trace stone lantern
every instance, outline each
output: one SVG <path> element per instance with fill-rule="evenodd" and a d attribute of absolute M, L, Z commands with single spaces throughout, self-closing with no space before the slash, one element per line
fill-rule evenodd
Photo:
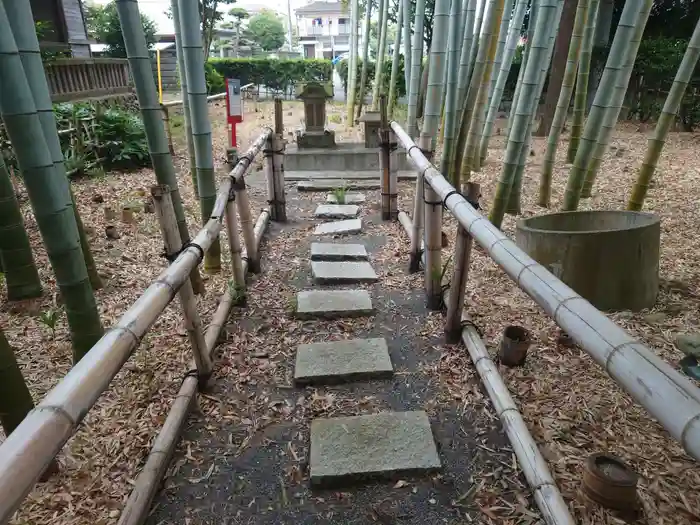
<path fill-rule="evenodd" d="M 326 120 L 326 100 L 332 98 L 333 94 L 330 84 L 317 82 L 309 82 L 296 85 L 297 94 L 297 98 L 302 100 L 304 104 L 305 125 L 305 129 L 297 131 L 297 143 L 299 148 L 334 148 L 336 145 L 334 132 L 325 128 Z"/>

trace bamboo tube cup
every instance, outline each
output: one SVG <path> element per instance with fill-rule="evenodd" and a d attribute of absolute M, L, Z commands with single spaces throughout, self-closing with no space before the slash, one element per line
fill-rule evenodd
<path fill-rule="evenodd" d="M 458 343 L 461 337 L 461 322 L 469 270 L 470 257 L 473 240 L 464 228 L 459 224 L 455 246 L 454 264 L 449 299 L 447 303 L 447 311 L 445 331 L 446 341 L 451 344 Z M 480 186 L 476 183 L 468 182 L 466 200 L 471 203 L 477 203 L 480 195 Z"/>
<path fill-rule="evenodd" d="M 201 321 L 198 313 L 196 300 L 190 282 L 186 281 L 178 291 L 185 321 L 185 325 L 192 348 L 194 360 L 196 365 L 200 388 L 205 386 L 213 371 L 213 366 L 206 350 Z M 182 247 L 182 242 L 178 229 L 168 185 L 155 185 L 150 188 L 154 203 L 156 215 L 159 221 L 165 244 L 165 252 L 168 259 L 178 254 Z"/>
<path fill-rule="evenodd" d="M 469 204 L 430 163 L 398 123 L 392 122 L 392 128 L 407 151 L 417 169 L 442 199 L 455 218 L 502 269 L 524 291 L 574 339 L 601 367 L 660 423 L 683 447 L 689 455 L 700 460 L 700 391 L 686 378 L 663 361 L 651 350 L 628 334 L 529 256 Z M 667 410 L 672 405 L 675 410 Z"/>

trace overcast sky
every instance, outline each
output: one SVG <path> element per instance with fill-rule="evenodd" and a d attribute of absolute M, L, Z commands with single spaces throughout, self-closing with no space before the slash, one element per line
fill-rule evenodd
<path fill-rule="evenodd" d="M 173 28 L 172 21 L 165 15 L 172 1 L 169 0 L 138 0 L 140 12 L 146 15 L 155 21 L 158 33 L 173 33 Z M 268 0 L 239 0 L 233 5 L 224 5 L 221 10 L 224 12 L 235 6 L 245 8 L 250 5 L 266 5 L 273 4 L 269 8 L 281 11 L 285 16 L 287 4 L 285 0 L 278 0 L 273 3 Z M 294 16 L 294 9 L 309 3 L 305 0 L 291 0 L 292 16 Z M 108 4 L 110 0 L 93 0 L 98 4 Z"/>

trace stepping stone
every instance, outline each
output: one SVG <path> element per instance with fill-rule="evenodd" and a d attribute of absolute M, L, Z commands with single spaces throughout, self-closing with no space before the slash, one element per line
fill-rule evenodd
<path fill-rule="evenodd" d="M 366 202 L 366 197 L 364 194 L 354 193 L 345 193 L 345 204 L 360 204 Z M 337 204 L 337 198 L 334 194 L 330 193 L 326 197 L 326 202 L 332 204 Z"/>
<path fill-rule="evenodd" d="M 311 261 L 335 261 L 368 260 L 368 255 L 365 246 L 361 244 L 318 243 L 314 242 L 311 245 Z"/>
<path fill-rule="evenodd" d="M 352 234 L 359 233 L 362 231 L 362 220 L 358 218 L 356 219 L 351 219 L 326 223 L 318 225 L 313 232 L 316 235 Z"/>
<path fill-rule="evenodd" d="M 328 204 L 324 205 L 319 205 L 314 212 L 314 216 L 320 218 L 326 218 L 339 219 L 352 218 L 357 216 L 359 212 L 359 206 L 347 204 Z"/>
<path fill-rule="evenodd" d="M 441 466 L 427 413 L 421 411 L 389 412 L 370 415 L 312 420 L 310 435 L 310 476 L 312 485 L 324 487 L 337 485 L 344 482 L 371 477 L 393 477 L 404 474 L 413 474 L 438 470 Z"/>
<path fill-rule="evenodd" d="M 297 293 L 296 318 L 307 318 L 320 317 L 324 318 L 357 317 L 373 315 L 374 311 L 369 293 L 365 290 L 305 290 Z"/>
<path fill-rule="evenodd" d="M 339 262 L 331 261 L 311 261 L 311 268 L 312 274 L 316 282 L 320 284 L 343 283 L 369 283 L 378 281 L 378 276 L 368 261 L 351 262 L 343 261 Z"/>
<path fill-rule="evenodd" d="M 373 190 L 380 189 L 381 186 L 378 177 L 376 181 L 363 180 L 357 181 L 341 179 L 313 180 L 301 181 L 297 183 L 297 191 L 307 191 L 311 192 L 318 191 L 332 191 L 338 188 L 344 188 L 347 190 Z"/>
<path fill-rule="evenodd" d="M 393 368 L 390 358 L 386 341 L 382 338 L 373 338 L 323 342 L 299 345 L 297 349 L 294 381 L 298 385 L 339 383 L 363 379 L 384 378 L 393 376 Z"/>

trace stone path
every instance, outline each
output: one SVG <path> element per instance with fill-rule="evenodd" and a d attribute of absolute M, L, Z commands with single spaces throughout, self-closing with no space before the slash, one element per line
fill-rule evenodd
<path fill-rule="evenodd" d="M 316 419 L 311 422 L 310 443 L 310 481 L 313 486 L 333 486 L 354 480 L 434 471 L 441 467 L 427 414 L 422 411 L 407 412 L 388 412 L 352 417 Z M 338 341 L 322 341 L 298 346 L 294 374 L 295 384 L 313 386 L 323 384 L 391 377 L 393 369 L 385 339 L 373 338 Z M 366 259 L 366 251 L 363 245 L 347 243 L 324 244 L 312 243 L 309 260 L 312 276 L 317 284 L 346 284 L 378 281 L 378 277 L 369 260 L 352 260 L 360 256 Z M 297 314 L 306 317 L 339 317 L 355 315 L 370 315 L 373 311 L 370 298 L 365 290 L 348 289 L 328 291 L 303 290 L 297 293 Z M 356 234 L 362 231 L 361 218 L 319 224 L 312 234 Z M 320 204 L 313 215 L 318 218 L 356 217 L 360 206 L 346 204 Z M 355 200 L 364 201 L 364 195 L 358 195 Z"/>

